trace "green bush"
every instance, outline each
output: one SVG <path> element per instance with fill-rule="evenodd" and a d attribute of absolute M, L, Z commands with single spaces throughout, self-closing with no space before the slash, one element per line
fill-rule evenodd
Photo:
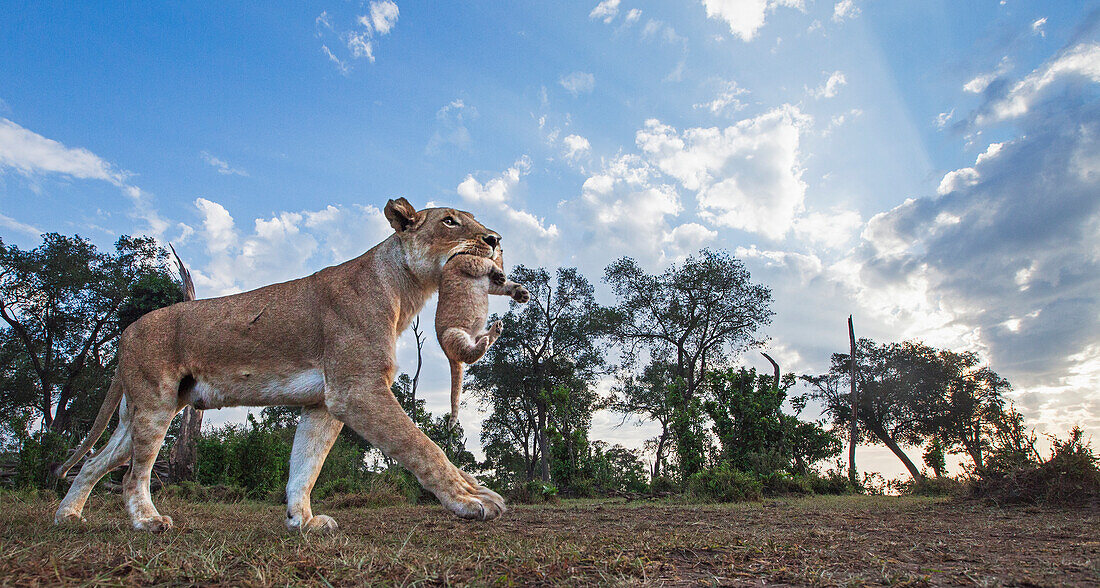
<path fill-rule="evenodd" d="M 758 476 L 762 486 L 763 495 L 771 497 L 793 495 L 803 495 L 813 493 L 812 484 L 807 476 L 791 475 L 784 472 L 774 472 L 769 474 Z"/>
<path fill-rule="evenodd" d="M 763 485 L 759 479 L 752 475 L 732 468 L 725 462 L 714 467 L 703 470 L 690 476 L 687 484 L 689 492 L 698 499 L 719 502 L 758 501 L 762 499 Z"/>
<path fill-rule="evenodd" d="M 52 470 L 66 460 L 72 445 L 64 435 L 49 431 L 40 431 L 25 439 L 19 452 L 14 485 L 18 488 L 35 488 L 44 489 L 52 486 Z"/>
<path fill-rule="evenodd" d="M 838 471 L 832 470 L 823 475 L 812 473 L 807 477 L 811 488 L 814 494 L 823 495 L 843 495 L 856 493 L 857 489 L 853 487 L 847 477 Z"/>
<path fill-rule="evenodd" d="M 1037 464 L 1033 461 L 1025 462 L 1011 471 L 985 470 L 971 482 L 971 496 L 1003 504 L 1026 503 L 1053 503 L 1067 505 L 1085 505 L 1100 502 L 1100 471 L 1097 457 L 1092 451 L 1090 444 L 1083 442 L 1083 431 L 1076 426 L 1065 441 L 1052 437 L 1053 449 L 1051 459 Z"/>
<path fill-rule="evenodd" d="M 965 491 L 966 487 L 965 483 L 957 479 L 948 477 L 930 477 L 923 480 L 907 480 L 897 485 L 898 490 L 905 495 L 940 497 L 962 495 Z"/>
<path fill-rule="evenodd" d="M 554 484 L 537 480 L 533 480 L 527 482 L 521 486 L 512 489 L 506 493 L 509 502 L 520 504 L 529 504 L 556 503 L 560 501 L 558 494 L 559 490 Z"/>
<path fill-rule="evenodd" d="M 679 489 L 670 477 L 662 475 L 653 478 L 650 484 L 650 492 L 655 494 L 660 493 L 673 493 L 678 491 Z"/>

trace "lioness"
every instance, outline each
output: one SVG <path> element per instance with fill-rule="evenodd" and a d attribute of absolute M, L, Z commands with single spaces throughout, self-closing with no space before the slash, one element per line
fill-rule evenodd
<path fill-rule="evenodd" d="M 396 372 L 395 340 L 438 287 L 443 263 L 458 253 L 493 259 L 499 250 L 500 236 L 479 223 L 470 213 L 448 208 L 416 210 L 403 198 L 387 202 L 384 212 L 395 233 L 361 256 L 303 278 L 225 297 L 185 302 L 151 312 L 126 329 L 120 339 L 116 374 L 87 439 L 57 473 L 62 476 L 93 446 L 119 405 L 119 424 L 105 447 L 85 464 L 55 513 L 55 522 L 78 521 L 89 493 L 103 475 L 131 460 L 123 485 L 123 500 L 136 530 L 164 531 L 172 526 L 171 517 L 160 515 L 150 499 L 150 472 L 173 416 L 188 404 L 200 409 L 242 405 L 295 405 L 303 408 L 293 444 L 287 488 L 287 526 L 292 530 L 334 530 L 337 525 L 331 517 L 311 514 L 310 494 L 325 458 L 344 423 L 408 469 L 451 511 L 461 518 L 491 520 L 507 511 L 502 498 L 450 463 L 441 449 L 415 426 L 389 390 Z"/>
<path fill-rule="evenodd" d="M 488 313 L 488 295 L 494 294 L 511 296 L 516 302 L 525 303 L 529 298 L 529 292 L 524 287 L 507 279 L 503 271 L 503 254 L 499 250 L 493 259 L 466 254 L 456 255 L 444 265 L 440 282 L 435 323 L 437 339 L 450 364 L 451 382 L 451 411 L 449 421 L 452 426 L 456 423 L 465 364 L 473 363 L 482 357 L 499 336 L 503 327 L 501 321 L 496 321 L 488 330 L 484 330 Z"/>

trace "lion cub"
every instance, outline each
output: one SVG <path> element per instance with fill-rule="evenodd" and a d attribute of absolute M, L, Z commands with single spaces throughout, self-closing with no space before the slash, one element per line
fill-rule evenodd
<path fill-rule="evenodd" d="M 456 255 L 444 265 L 439 289 L 435 325 L 439 343 L 450 363 L 451 379 L 451 407 L 450 422 L 452 426 L 456 423 L 459 400 L 463 382 L 464 366 L 480 359 L 501 334 L 503 326 L 501 321 L 496 321 L 488 330 L 484 330 L 488 314 L 488 294 L 506 295 L 523 304 L 529 299 L 529 293 L 523 286 L 507 280 L 503 270 L 503 255 L 499 251 L 494 259 L 467 254 Z"/>

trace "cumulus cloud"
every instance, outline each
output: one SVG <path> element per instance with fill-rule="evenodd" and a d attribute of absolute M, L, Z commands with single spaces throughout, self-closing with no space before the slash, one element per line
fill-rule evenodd
<path fill-rule="evenodd" d="M 702 0 L 707 17 L 712 19 L 724 21 L 729 27 L 732 34 L 747 42 L 753 40 L 760 28 L 764 26 L 768 12 L 773 11 L 778 5 L 803 9 L 803 0 Z"/>
<path fill-rule="evenodd" d="M 856 6 L 854 0 L 839 0 L 834 6 L 833 20 L 836 22 L 841 22 L 844 20 L 857 17 L 861 12 L 858 6 Z"/>
<path fill-rule="evenodd" d="M 595 84 L 595 78 L 593 74 L 579 71 L 575 71 L 563 76 L 559 80 L 559 84 L 575 97 L 583 93 L 589 93 L 593 91 Z"/>
<path fill-rule="evenodd" d="M 696 193 L 702 217 L 718 224 L 760 234 L 772 238 L 780 238 L 789 230 L 796 214 L 802 210 L 806 186 L 802 179 L 799 146 L 801 133 L 810 123 L 810 118 L 794 106 L 785 105 L 753 118 L 744 120 L 725 128 L 689 128 L 682 132 L 655 119 L 646 121 L 645 127 L 636 133 L 636 142 L 649 159 L 663 172 L 679 181 L 684 188 Z"/>
<path fill-rule="evenodd" d="M 1095 383 L 1100 380 L 1100 355 L 1095 333 L 1100 332 L 1100 243 L 1100 164 L 1100 107 L 1092 97 L 1096 87 L 1070 86 L 1056 94 L 1042 90 L 1071 77 L 1097 83 L 1085 59 L 1093 49 L 1087 45 L 1067 50 L 1011 86 L 1004 99 L 1021 98 L 1026 106 L 1009 111 L 1020 134 L 1008 142 L 991 144 L 971 166 L 946 174 L 934 197 L 915 198 L 872 218 L 865 227 L 861 252 L 834 269 L 853 285 L 861 302 L 886 317 L 903 318 L 906 324 L 921 324 L 915 336 L 940 335 L 953 346 L 970 346 L 987 354 L 994 367 L 1016 385 L 1019 403 L 1032 416 L 1064 428 L 1086 417 L 1097 423 L 1100 399 Z"/>
<path fill-rule="evenodd" d="M 204 198 L 197 198 L 194 202 L 202 226 L 194 233 L 205 247 L 209 260 L 205 266 L 192 268 L 198 290 L 205 296 L 225 295 L 304 276 L 327 266 L 343 262 L 363 253 L 393 232 L 380 210 L 372 206 L 328 206 L 319 210 L 275 213 L 269 218 L 254 218 L 251 232 L 246 233 L 239 229 L 230 212 L 220 204 Z"/>
<path fill-rule="evenodd" d="M 992 99 L 978 115 L 975 120 L 979 125 L 1018 117 L 1028 112 L 1032 105 L 1054 88 L 1076 80 L 1094 83 L 1100 82 L 1100 43 L 1083 43 L 1073 47 L 1033 71 L 1021 80 L 1012 85 L 1003 95 Z"/>
<path fill-rule="evenodd" d="M 619 5 L 621 0 L 602 0 L 589 14 L 589 18 L 594 19 L 601 19 L 605 23 L 609 23 L 613 21 L 618 14 L 619 10 Z"/>
<path fill-rule="evenodd" d="M 858 234 L 859 230 L 863 225 L 862 219 L 858 212 L 850 210 L 836 209 L 826 212 L 813 212 L 800 216 L 793 221 L 792 226 L 794 236 L 799 240 L 829 250 L 841 249 L 850 243 Z"/>
<path fill-rule="evenodd" d="M 242 169 L 233 167 L 225 161 L 213 155 L 206 151 L 202 151 L 199 156 L 208 164 L 216 169 L 219 174 L 230 175 L 249 176 L 248 172 Z"/>
<path fill-rule="evenodd" d="M 105 181 L 117 187 L 131 200 L 133 207 L 132 216 L 145 221 L 148 226 L 143 230 L 155 237 L 160 237 L 168 227 L 168 223 L 152 207 L 149 196 L 140 189 L 129 182 L 130 174 L 120 169 L 86 149 L 68 147 L 58 141 L 44 137 L 0 116 L 0 169 L 9 168 L 29 178 L 55 175 L 73 179 Z"/>
<path fill-rule="evenodd" d="M 548 261 L 548 245 L 559 236 L 558 227 L 533 214 L 519 206 L 517 194 L 523 177 L 531 171 L 531 159 L 525 154 L 511 166 L 483 183 L 470 174 L 456 187 L 457 194 L 464 200 L 478 205 L 478 220 L 497 230 L 507 239 L 510 263 L 544 263 Z M 502 222 L 503 228 L 496 225 Z"/>
<path fill-rule="evenodd" d="M 815 98 L 831 98 L 836 96 L 840 87 L 846 85 L 847 81 L 845 75 L 840 71 L 833 71 L 819 87 L 807 91 Z"/>
<path fill-rule="evenodd" d="M 590 151 L 590 143 L 585 137 L 573 134 L 563 137 L 563 142 L 565 149 L 565 156 L 567 159 L 574 160 L 586 154 Z"/>

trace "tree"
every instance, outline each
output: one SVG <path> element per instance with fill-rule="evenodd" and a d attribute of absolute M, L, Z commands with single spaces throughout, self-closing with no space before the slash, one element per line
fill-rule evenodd
<path fill-rule="evenodd" d="M 74 407 L 95 411 L 109 383 L 117 338 L 121 330 L 117 320 L 120 308 L 130 297 L 134 283 L 168 275 L 162 264 L 168 254 L 150 238 L 120 237 L 113 253 L 101 253 L 88 241 L 78 236 L 69 237 L 51 233 L 43 236 L 43 245 L 26 251 L 0 241 L 0 316 L 9 328 L 4 338 L 17 341 L 21 365 L 29 366 L 34 382 L 34 409 L 42 419 L 44 427 L 54 432 L 71 432 Z"/>
<path fill-rule="evenodd" d="M 858 383 L 856 412 L 860 438 L 871 438 L 889 448 L 903 464 L 915 480 L 923 482 L 924 476 L 903 450 L 901 444 L 918 445 L 935 430 L 931 422 L 946 384 L 945 372 L 940 352 L 920 342 L 893 343 L 880 345 L 869 339 L 859 339 L 857 346 L 857 365 Z M 824 402 L 826 412 L 836 425 L 851 425 L 852 400 L 850 392 L 841 392 L 842 383 L 848 384 L 852 373 L 849 354 L 833 354 L 829 373 L 819 376 L 804 376 L 816 389 L 815 396 Z"/>
<path fill-rule="evenodd" d="M 927 429 L 941 441 L 947 450 L 957 453 L 967 453 L 977 471 L 983 470 L 985 454 L 989 451 L 996 421 L 1003 413 L 1004 398 L 1003 393 L 1011 389 L 1011 384 L 987 366 L 980 366 L 980 359 L 972 352 L 957 353 L 945 350 L 937 353 L 943 384 L 936 397 L 928 399 L 929 409 L 923 413 L 930 416 L 927 422 Z"/>
<path fill-rule="evenodd" d="M 670 444 L 673 413 L 672 394 L 668 387 L 675 385 L 671 375 L 674 367 L 666 362 L 654 360 L 644 368 L 640 376 L 628 373 L 621 379 L 609 408 L 624 415 L 635 414 L 660 424 L 661 432 L 657 437 L 647 442 L 647 446 L 653 450 L 655 455 L 651 478 L 655 479 L 661 475 L 666 459 L 666 454 Z"/>
<path fill-rule="evenodd" d="M 559 431 L 575 431 L 584 425 L 576 420 L 578 415 L 591 412 L 591 406 L 581 406 L 589 400 L 595 376 L 605 366 L 600 340 L 603 313 L 595 302 L 592 285 L 574 268 L 559 268 L 553 277 L 547 270 L 516 266 L 510 278 L 528 287 L 532 299 L 520 309 L 513 301 L 507 314 L 489 320 L 503 320 L 504 332 L 482 359 L 470 366 L 471 381 L 467 386 L 493 413 L 483 424 L 482 438 L 488 455 L 499 463 L 512 462 L 520 453 L 527 464 L 527 478 L 550 481 L 551 469 L 550 426 Z M 568 410 L 555 410 L 554 389 L 566 390 L 568 399 L 574 406 Z"/>
<path fill-rule="evenodd" d="M 671 379 L 664 389 L 669 395 L 672 408 L 670 427 L 682 473 L 687 476 L 703 468 L 706 440 L 699 432 L 702 428 L 695 416 L 703 375 L 709 366 L 720 365 L 733 353 L 757 345 L 756 332 L 770 321 L 771 293 L 766 286 L 752 283 L 750 275 L 742 263 L 725 252 L 704 249 L 680 265 L 673 265 L 659 275 L 649 275 L 631 258 L 621 258 L 606 269 L 605 279 L 611 286 L 617 298 L 611 323 L 613 338 L 625 344 L 624 359 L 631 364 L 639 351 L 647 351 L 651 359 L 672 365 Z"/>

